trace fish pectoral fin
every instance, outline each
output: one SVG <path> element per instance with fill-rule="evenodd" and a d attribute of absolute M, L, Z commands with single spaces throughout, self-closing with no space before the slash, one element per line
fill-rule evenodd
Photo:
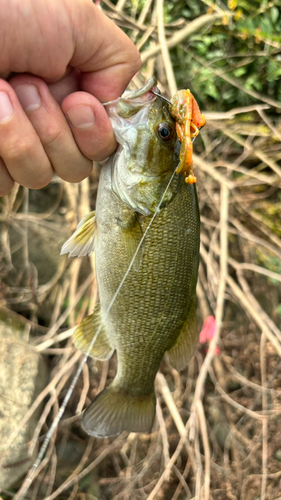
<path fill-rule="evenodd" d="M 85 318 L 81 324 L 75 329 L 73 336 L 73 340 L 75 347 L 85 353 L 87 353 L 90 345 L 94 336 L 100 328 L 100 330 L 96 339 L 89 353 L 89 355 L 96 359 L 105 360 L 109 359 L 113 355 L 114 349 L 110 344 L 107 336 L 105 327 L 102 324 L 102 320 L 100 310 L 100 305 L 98 304 L 95 309 L 93 313 L 89 316 Z"/>
<path fill-rule="evenodd" d="M 82 428 L 89 434 L 96 437 L 103 438 L 117 435 L 124 431 L 133 432 L 150 432 L 155 418 L 155 405 L 156 403 L 155 392 L 145 397 L 141 397 L 133 396 L 125 392 L 113 382 L 110 386 L 102 391 L 94 400 L 84 413 L 82 421 Z"/>
<path fill-rule="evenodd" d="M 63 245 L 61 250 L 61 254 L 69 254 L 69 257 L 79 257 L 83 256 L 90 255 L 94 250 L 96 231 L 96 223 L 95 210 L 86 215 L 79 223 L 76 230 L 70 238 Z"/>
<path fill-rule="evenodd" d="M 195 298 L 191 304 L 189 309 L 188 316 L 182 327 L 179 335 L 171 349 L 170 348 L 167 352 L 170 362 L 177 370 L 181 370 L 185 368 L 193 355 L 198 337 L 197 314 L 196 316 L 197 303 Z"/>
<path fill-rule="evenodd" d="M 141 265 L 143 257 L 144 249 L 144 244 L 141 245 L 139 249 L 138 248 L 142 235 L 141 231 L 137 232 L 139 231 L 122 230 L 123 231 L 123 235 L 125 242 L 126 253 L 127 253 L 129 259 L 129 263 L 134 257 L 133 270 L 138 271 Z M 137 255 L 136 253 L 137 250 Z"/>
<path fill-rule="evenodd" d="M 130 261 L 135 257 L 133 265 L 133 270 L 138 271 L 141 265 L 143 257 L 144 249 L 144 243 L 138 248 L 143 235 L 142 228 L 137 216 L 134 212 L 130 211 L 133 217 L 127 227 L 126 226 L 123 221 L 118 221 L 119 230 L 124 241 L 125 250 L 129 260 Z"/>

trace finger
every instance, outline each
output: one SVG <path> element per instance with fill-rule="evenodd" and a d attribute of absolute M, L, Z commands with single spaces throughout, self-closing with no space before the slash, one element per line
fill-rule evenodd
<path fill-rule="evenodd" d="M 52 178 L 53 172 L 51 165 L 40 142 L 39 138 L 23 110 L 12 87 L 4 80 L 0 80 L 0 156 L 5 164 L 12 179 L 13 179 L 23 186 L 31 188 L 40 188 L 48 184 Z M 2 182 L 0 176 L 0 183 Z"/>
<path fill-rule="evenodd" d="M 14 90 L 39 138 L 56 174 L 63 179 L 72 182 L 79 182 L 89 175 L 92 169 L 92 161 L 84 156 L 78 147 L 73 137 L 71 130 L 63 113 L 59 105 L 52 96 L 46 84 L 39 78 L 28 75 L 18 75 L 11 80 L 10 83 Z"/>
<path fill-rule="evenodd" d="M 14 185 L 14 182 L 7 169 L 2 159 L 0 157 L 0 197 L 7 195 L 12 189 Z"/>
<path fill-rule="evenodd" d="M 105 102 L 115 99 L 121 95 L 134 75 L 138 72 L 141 66 L 141 59 L 138 51 L 132 42 L 123 31 L 100 10 L 93 3 L 83 5 L 83 9 L 79 8 L 75 17 L 73 17 L 75 40 L 75 50 L 72 58 L 70 64 L 79 69 L 82 73 L 80 81 L 82 89 L 96 96 L 101 102 Z"/>
<path fill-rule="evenodd" d="M 93 160 L 98 161 L 104 160 L 115 150 L 117 145 L 110 120 L 102 104 L 93 96 L 84 92 L 76 92 L 65 99 L 62 104 L 62 108 L 67 117 L 77 144 L 84 155 Z"/>
<path fill-rule="evenodd" d="M 65 97 L 72 93 L 76 92 L 80 89 L 80 85 L 79 81 L 80 77 L 80 73 L 76 70 L 72 69 L 73 70 L 68 71 L 66 75 L 60 80 L 54 83 L 48 84 L 49 91 L 57 102 L 61 104 Z"/>

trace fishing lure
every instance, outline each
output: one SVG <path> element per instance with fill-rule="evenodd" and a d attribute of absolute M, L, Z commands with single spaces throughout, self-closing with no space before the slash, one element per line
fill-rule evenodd
<path fill-rule="evenodd" d="M 180 154 L 180 163 L 176 171 L 178 173 L 183 172 L 185 175 L 185 183 L 192 184 L 196 182 L 196 177 L 194 176 L 192 159 L 193 149 L 192 138 L 198 136 L 200 129 L 206 124 L 205 116 L 201 114 L 197 102 L 189 89 L 185 90 L 180 90 L 173 96 L 172 101 L 171 113 L 176 122 L 176 128 L 178 139 L 182 144 Z"/>

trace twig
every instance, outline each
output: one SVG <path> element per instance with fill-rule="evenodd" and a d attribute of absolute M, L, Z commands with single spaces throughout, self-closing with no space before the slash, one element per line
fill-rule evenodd
<path fill-rule="evenodd" d="M 267 415 L 261 414 L 246 407 L 236 401 L 228 395 L 217 381 L 214 373 L 211 367 L 209 369 L 210 375 L 211 375 L 215 385 L 216 389 L 225 401 L 226 401 L 238 410 L 239 410 L 246 414 L 253 419 L 263 421 L 261 420 L 266 419 L 270 417 Z"/>
<path fill-rule="evenodd" d="M 266 496 L 267 472 L 267 467 L 268 445 L 268 420 L 263 418 L 262 427 L 262 473 L 261 496 L 261 500 L 265 500 Z M 264 332 L 261 337 L 260 348 L 260 354 L 261 376 L 261 383 L 262 387 L 266 387 L 266 337 Z M 264 412 L 267 407 L 267 393 L 264 391 L 262 394 L 262 406 Z"/>
<path fill-rule="evenodd" d="M 154 0 L 147 0 L 144 4 L 144 5 L 137 21 L 137 24 L 143 25 L 151 7 L 152 1 Z M 136 45 L 139 51 L 144 44 L 148 39 L 155 29 L 155 25 L 150 25 L 139 41 Z M 139 29 L 135 29 L 137 30 L 134 30 L 131 36 L 131 40 L 135 43 L 137 37 L 139 33 Z M 149 36 L 148 34 L 149 31 Z"/>
<path fill-rule="evenodd" d="M 184 477 L 183 476 L 175 465 L 174 466 L 173 464 L 172 469 L 175 474 L 179 479 L 181 485 L 184 489 L 186 493 L 189 496 L 186 498 L 190 498 L 190 491 Z"/>
<path fill-rule="evenodd" d="M 195 498 L 196 500 L 200 500 L 201 498 L 202 478 L 202 474 L 203 472 L 201 455 L 200 450 L 200 446 L 198 432 L 198 428 L 197 421 L 194 426 L 194 444 L 196 461 L 196 465 L 195 486 Z"/>
<path fill-rule="evenodd" d="M 167 42 L 167 46 L 169 49 L 179 45 L 182 41 L 191 36 L 197 32 L 206 25 L 214 23 L 217 20 L 222 18 L 224 14 L 220 13 L 216 14 L 207 14 L 200 17 L 192 21 L 186 26 L 173 35 Z M 160 52 L 161 50 L 161 45 L 159 44 L 152 48 L 145 51 L 141 53 L 143 63 Z"/>
<path fill-rule="evenodd" d="M 50 495 L 52 491 L 53 485 L 54 485 L 56 472 L 57 466 L 57 455 L 55 449 L 55 447 L 52 451 L 51 462 L 50 472 L 48 480 L 48 487 L 46 492 L 46 496 Z"/>
<path fill-rule="evenodd" d="M 60 342 L 67 339 L 72 336 L 74 332 L 76 327 L 73 327 L 43 342 L 34 347 L 36 351 L 41 352 L 48 348 L 52 345 Z"/>
<path fill-rule="evenodd" d="M 238 134 L 234 133 L 229 130 L 225 128 L 222 130 L 225 135 L 229 137 L 234 141 L 241 145 L 245 149 L 249 151 L 250 153 L 254 155 L 267 165 L 280 177 L 281 177 L 281 168 L 273 161 L 262 151 L 253 145 L 249 144 L 248 142 L 243 140 Z M 281 108 L 281 102 L 280 104 L 279 108 L 280 106 Z"/>
<path fill-rule="evenodd" d="M 231 288 L 234 294 L 243 305 L 246 310 L 254 320 L 261 330 L 261 331 L 265 333 L 266 337 L 270 340 L 279 356 L 281 356 L 281 346 L 278 340 L 268 327 L 252 305 L 251 304 L 246 296 L 239 286 L 235 282 L 229 275 L 226 280 L 228 284 Z"/>
<path fill-rule="evenodd" d="M 79 274 L 82 263 L 82 259 L 74 259 L 74 260 L 71 264 L 69 272 L 70 276 L 70 280 L 69 295 L 68 294 L 69 302 L 69 326 L 72 327 L 75 323 L 75 306 L 77 303 L 76 295 L 77 291 L 77 286 Z"/>
<path fill-rule="evenodd" d="M 240 263 L 229 257 L 228 261 L 230 265 L 236 269 L 240 269 L 243 270 L 243 269 L 252 271 L 263 275 L 274 280 L 281 282 L 281 275 L 277 273 L 257 265 L 246 262 Z"/>
<path fill-rule="evenodd" d="M 159 389 L 163 395 L 165 401 L 181 437 L 183 437 L 187 435 L 186 429 L 181 417 L 178 409 L 171 394 L 171 393 L 164 376 L 159 371 L 156 378 L 156 382 Z"/>
<path fill-rule="evenodd" d="M 65 481 L 61 486 L 48 497 L 43 500 L 53 500 L 59 496 L 62 492 L 69 488 L 74 484 L 79 482 L 83 478 L 96 468 L 109 454 L 117 450 L 121 447 L 124 442 L 124 437 L 120 436 L 120 437 L 116 439 L 112 444 L 106 445 L 102 451 L 99 451 L 98 457 L 87 467 L 83 471 L 78 474 L 75 474 L 75 477 L 72 476 Z"/>
<path fill-rule="evenodd" d="M 237 274 L 239 282 L 243 290 L 249 301 L 260 316 L 263 320 L 268 326 L 274 335 L 278 338 L 279 342 L 281 342 L 281 332 L 279 328 L 277 326 L 267 314 L 256 299 L 252 293 L 248 284 L 246 280 L 243 276 L 240 270 L 238 270 Z"/>
<path fill-rule="evenodd" d="M 277 248 L 273 245 L 267 241 L 250 233 L 244 226 L 237 218 L 230 218 L 230 222 L 236 227 L 238 231 L 236 234 L 237 234 L 241 237 L 245 238 L 254 243 L 267 249 L 271 252 L 272 252 L 276 255 L 281 259 L 281 253 L 278 248 Z"/>
<path fill-rule="evenodd" d="M 147 41 L 155 30 L 157 28 L 154 26 L 152 26 L 148 28 L 141 38 L 136 44 L 137 49 L 140 51 L 143 46 Z"/>
<path fill-rule="evenodd" d="M 212 177 L 218 182 L 222 185 L 223 185 L 227 186 L 231 191 L 234 187 L 234 183 L 228 179 L 220 173 L 208 163 L 203 160 L 197 155 L 193 153 L 193 157 L 194 165 L 197 166 L 202 170 Z"/>
<path fill-rule="evenodd" d="M 80 397 L 79 402 L 76 409 L 76 413 L 79 414 L 82 412 L 87 396 L 88 391 L 90 386 L 89 371 L 89 369 L 87 365 L 85 364 L 83 367 L 83 389 L 82 389 Z"/>
<path fill-rule="evenodd" d="M 145 3 L 140 15 L 138 19 L 138 24 L 143 25 L 151 7 L 152 1 L 154 0 L 147 0 Z"/>
<path fill-rule="evenodd" d="M 171 61 L 169 51 L 167 45 L 165 34 L 164 21 L 164 11 L 163 13 L 164 5 L 164 0 L 157 0 L 157 8 L 158 30 L 158 34 L 164 65 L 166 71 L 166 75 L 168 83 L 170 95 L 174 95 L 177 91 L 177 86 Z"/>
<path fill-rule="evenodd" d="M 183 435 L 180 440 L 175 451 L 165 469 L 165 470 L 160 477 L 155 486 L 149 495 L 146 500 L 154 500 L 155 497 L 166 479 L 167 471 L 172 469 L 173 466 L 180 454 L 184 445 L 186 439 L 186 435 Z M 45 499 L 48 500 L 52 500 L 50 499 Z"/>
<path fill-rule="evenodd" d="M 205 462 L 204 477 L 204 500 L 209 500 L 210 492 L 210 464 L 211 458 L 209 441 L 205 415 L 203 404 L 199 398 L 197 401 L 197 411 L 202 438 L 203 445 L 204 451 Z"/>
<path fill-rule="evenodd" d="M 157 399 L 156 410 L 157 418 L 159 423 L 163 446 L 164 464 L 166 469 L 170 459 L 169 450 L 169 443 L 167 434 L 167 430 L 165 424 L 159 399 Z M 170 471 L 171 470 L 167 469 L 167 474 L 165 480 L 169 482 L 170 476 Z"/>
<path fill-rule="evenodd" d="M 66 320 L 73 308 L 78 302 L 84 294 L 86 289 L 88 288 L 94 277 L 92 272 L 88 277 L 82 284 L 79 288 L 74 298 L 73 299 L 72 304 L 66 308 L 66 310 L 62 313 L 60 317 L 56 322 L 51 328 L 48 333 L 45 337 L 47 339 L 51 338 L 56 332 L 64 322 Z"/>
<path fill-rule="evenodd" d="M 281 391 L 277 391 L 273 389 L 270 389 L 266 387 L 264 387 L 249 380 L 236 370 L 233 368 L 230 362 L 229 357 L 225 355 L 222 352 L 221 357 L 222 355 L 222 360 L 226 363 L 230 371 L 233 375 L 235 377 L 239 380 L 244 384 L 252 388 L 261 392 L 273 393 L 280 394 Z"/>
<path fill-rule="evenodd" d="M 262 110 L 262 108 L 257 109 L 257 110 L 260 116 L 266 124 L 272 131 L 275 136 L 281 141 L 281 135 L 279 131 L 272 123 L 265 113 Z"/>
<path fill-rule="evenodd" d="M 56 388 L 52 388 L 50 392 L 51 396 L 49 400 L 46 404 L 34 431 L 32 439 L 29 445 L 29 453 L 32 457 L 42 428 L 46 421 L 47 417 L 51 410 L 51 409 L 55 403 L 58 404 L 58 396 L 70 376 L 67 373 L 60 381 Z"/>
<path fill-rule="evenodd" d="M 118 0 L 117 4 L 116 5 L 116 10 L 117 12 L 121 12 L 123 9 L 125 5 L 126 1 L 127 0 Z"/>
<path fill-rule="evenodd" d="M 197 401 L 202 399 L 202 395 L 204 386 L 208 371 L 213 359 L 220 334 L 223 315 L 224 299 L 225 289 L 227 277 L 227 259 L 228 237 L 228 219 L 229 197 L 229 192 L 228 188 L 225 184 L 221 184 L 221 201 L 220 224 L 220 238 L 221 242 L 220 259 L 220 277 L 216 311 L 216 327 L 215 332 L 210 344 L 209 350 L 204 361 L 199 374 L 196 385 L 192 407 L 193 417 L 189 417 L 194 420 L 197 405 Z M 194 423 L 191 419 L 191 439 L 194 439 Z"/>
<path fill-rule="evenodd" d="M 226 112 L 221 112 L 209 111 L 204 113 L 205 116 L 207 121 L 211 120 L 218 121 L 226 119 L 233 119 L 237 114 L 248 113 L 255 111 L 259 112 L 261 110 L 266 109 L 270 109 L 270 106 L 266 104 L 256 104 L 258 105 L 253 105 L 236 108 L 234 108 Z"/>

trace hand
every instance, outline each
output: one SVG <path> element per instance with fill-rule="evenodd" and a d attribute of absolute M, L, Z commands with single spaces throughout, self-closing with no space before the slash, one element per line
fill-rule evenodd
<path fill-rule="evenodd" d="M 128 37 L 89 0 L 14 0 L 11 6 L 10 0 L 0 0 L 0 78 L 0 114 L 0 196 L 7 194 L 12 188 L 15 181 L 24 186 L 35 189 L 43 187 L 51 181 L 54 172 L 63 179 L 72 182 L 80 181 L 90 174 L 93 160 L 103 160 L 114 151 L 116 144 L 110 121 L 101 102 L 106 102 L 120 96 L 133 76 L 140 68 L 140 59 L 138 51 Z M 11 73 L 17 75 L 6 81 Z"/>

